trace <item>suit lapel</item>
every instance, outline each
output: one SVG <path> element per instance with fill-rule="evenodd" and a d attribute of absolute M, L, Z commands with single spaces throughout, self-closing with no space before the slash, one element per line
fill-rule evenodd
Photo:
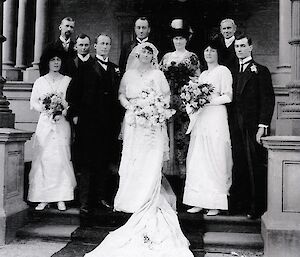
<path fill-rule="evenodd" d="M 105 72 L 104 68 L 99 64 L 97 60 L 94 62 L 94 69 L 97 74 L 101 77 L 102 77 L 104 72 Z"/>
<path fill-rule="evenodd" d="M 238 95 L 241 95 L 245 87 L 245 86 L 249 80 L 253 75 L 253 71 L 252 73 L 250 66 L 251 67 L 253 63 L 253 61 L 251 61 L 244 72 L 240 74 L 239 75 L 238 85 L 237 90 Z"/>

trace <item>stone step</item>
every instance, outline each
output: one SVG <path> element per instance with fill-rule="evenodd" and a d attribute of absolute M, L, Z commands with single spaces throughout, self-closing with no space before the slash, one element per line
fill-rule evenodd
<path fill-rule="evenodd" d="M 23 238 L 32 239 L 37 238 L 52 241 L 68 241 L 71 239 L 71 235 L 78 227 L 78 225 L 73 225 L 51 224 L 45 224 L 45 222 L 33 222 L 35 223 L 30 223 L 25 226 L 17 231 L 17 234 L 16 234 L 18 238 Z"/>
<path fill-rule="evenodd" d="M 115 230 L 115 228 L 111 227 L 79 227 L 73 232 L 71 237 L 72 241 L 72 242 L 96 244 L 98 245 L 108 234 L 110 232 Z M 197 249 L 203 248 L 202 232 L 194 232 L 186 234 L 186 236 L 190 242 L 192 248 Z"/>
<path fill-rule="evenodd" d="M 178 215 L 179 221 L 183 230 L 187 233 L 197 231 L 206 232 L 210 231 L 221 232 L 229 232 L 256 233 L 260 233 L 261 228 L 261 224 L 260 220 L 250 220 L 243 216 L 230 216 L 226 215 L 208 216 L 201 214 L 191 214 L 184 212 L 179 212 Z M 127 221 L 130 216 L 130 214 L 121 213 L 117 212 L 100 210 L 95 212 L 91 215 L 81 217 L 81 225 L 87 226 L 112 227 L 116 228 L 121 226 Z"/>
<path fill-rule="evenodd" d="M 198 214 L 180 213 L 178 215 L 180 223 L 182 228 L 188 232 L 191 230 L 200 230 L 205 233 L 206 232 L 231 232 L 240 233 L 238 232 L 245 233 L 260 233 L 261 229 L 261 223 L 260 219 L 256 220 L 251 220 L 246 218 L 246 216 L 234 216 L 224 215 L 210 216 Z"/>
<path fill-rule="evenodd" d="M 229 249 L 243 249 L 262 250 L 263 248 L 263 240 L 261 234 L 255 233 L 240 233 L 218 232 L 207 232 L 203 235 L 203 239 L 204 249 L 212 251 L 212 250 L 225 251 Z"/>
<path fill-rule="evenodd" d="M 42 222 L 46 224 L 52 224 L 73 225 L 78 225 L 80 224 L 80 220 L 79 209 L 77 208 L 69 208 L 65 211 L 60 211 L 55 208 L 46 208 L 41 211 L 37 211 L 33 209 L 35 208 L 30 208 L 29 211 L 28 220 L 29 218 L 30 223 L 38 222 Z"/>

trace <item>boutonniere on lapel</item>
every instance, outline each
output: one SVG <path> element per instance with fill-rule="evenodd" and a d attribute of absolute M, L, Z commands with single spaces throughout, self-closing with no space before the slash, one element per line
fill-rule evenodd
<path fill-rule="evenodd" d="M 120 69 L 117 67 L 115 67 L 115 72 L 119 77 L 120 75 Z"/>
<path fill-rule="evenodd" d="M 250 68 L 251 72 L 253 72 L 257 74 L 258 72 L 257 66 L 254 64 L 252 64 Z"/>

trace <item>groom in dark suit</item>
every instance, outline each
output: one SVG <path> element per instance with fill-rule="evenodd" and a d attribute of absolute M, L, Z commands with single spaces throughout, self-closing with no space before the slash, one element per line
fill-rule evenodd
<path fill-rule="evenodd" d="M 268 135 L 269 128 L 273 113 L 275 98 L 271 79 L 271 75 L 267 67 L 261 65 L 255 62 L 252 57 L 252 40 L 248 36 L 243 34 L 236 37 L 234 44 L 239 63 L 234 73 L 233 92 L 233 99 L 231 113 L 229 113 L 229 122 L 230 122 L 233 157 L 232 185 L 230 195 L 230 207 L 233 212 L 246 213 L 249 218 L 256 218 L 263 214 L 266 208 L 266 178 L 267 174 L 266 161 L 266 151 L 261 144 L 261 137 Z"/>
<path fill-rule="evenodd" d="M 109 61 L 108 56 L 111 46 L 111 38 L 105 34 L 101 34 L 96 37 L 94 46 L 96 50 L 96 60 L 88 58 L 85 64 L 81 63 L 82 59 L 77 61 L 80 63 L 77 74 L 73 79 L 67 93 L 67 99 L 70 105 L 70 112 L 73 117 L 77 118 L 75 142 L 75 155 L 76 163 L 79 163 L 81 176 L 80 181 L 80 191 L 81 210 L 85 212 L 92 206 L 99 205 L 103 207 L 109 207 L 112 196 L 110 194 L 111 191 L 109 178 L 111 177 L 110 164 L 118 162 L 119 154 L 119 148 L 118 135 L 120 131 L 120 119 L 121 107 L 118 100 L 118 91 L 120 79 L 120 73 L 118 67 L 113 63 Z M 83 41 L 90 38 L 84 38 Z"/>
<path fill-rule="evenodd" d="M 135 22 L 134 31 L 136 36 L 133 40 L 126 43 L 122 46 L 121 52 L 119 60 L 119 66 L 122 74 L 125 72 L 126 68 L 127 60 L 129 55 L 135 46 L 137 46 L 139 43 L 146 42 L 150 39 L 148 37 L 151 30 L 150 24 L 149 20 L 145 17 L 138 17 Z"/>

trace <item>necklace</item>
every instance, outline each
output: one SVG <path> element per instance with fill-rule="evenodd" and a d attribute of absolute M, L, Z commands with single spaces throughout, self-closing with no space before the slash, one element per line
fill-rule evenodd
<path fill-rule="evenodd" d="M 61 78 L 60 74 L 56 75 L 53 76 L 53 75 L 48 74 L 48 79 L 49 77 L 50 82 L 54 83 L 60 79 Z"/>
<path fill-rule="evenodd" d="M 149 69 L 145 69 L 143 70 L 138 70 L 139 76 L 142 77 L 147 73 L 148 73 Z"/>

